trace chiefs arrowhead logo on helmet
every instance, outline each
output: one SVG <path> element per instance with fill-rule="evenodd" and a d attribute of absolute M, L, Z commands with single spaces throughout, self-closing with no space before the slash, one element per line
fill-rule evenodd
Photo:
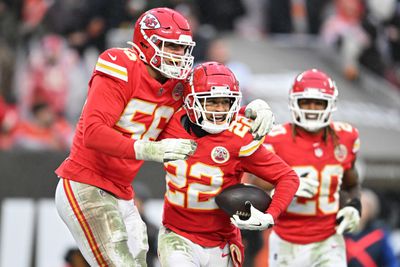
<path fill-rule="evenodd" d="M 156 17 L 152 14 L 146 14 L 148 15 L 144 16 L 140 23 L 141 29 L 146 29 L 144 30 L 151 29 L 155 29 L 160 28 L 160 24 Z"/>

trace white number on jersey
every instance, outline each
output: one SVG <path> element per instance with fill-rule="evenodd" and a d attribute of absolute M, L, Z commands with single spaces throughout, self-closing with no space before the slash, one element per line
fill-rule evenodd
<path fill-rule="evenodd" d="M 187 162 L 183 160 L 172 161 L 164 165 L 170 169 L 175 169 L 175 173 L 167 172 L 166 176 L 167 184 L 167 189 L 166 196 L 169 202 L 175 205 L 191 209 L 206 210 L 212 210 L 218 208 L 214 200 L 215 195 L 220 192 L 223 181 L 223 173 L 220 168 L 208 165 L 198 162 L 190 166 L 188 166 Z M 203 178 L 202 183 L 199 183 L 203 176 L 209 178 L 208 184 L 205 184 Z M 193 181 L 189 182 L 186 175 L 199 180 L 199 182 Z M 200 196 L 208 195 L 207 200 L 201 200 Z M 179 188 L 176 191 L 175 188 Z"/>
<path fill-rule="evenodd" d="M 300 198 L 295 197 L 288 208 L 287 212 L 302 215 L 316 215 L 318 211 L 322 212 L 324 214 L 332 214 L 337 212 L 339 208 L 339 191 L 344 171 L 343 166 L 335 164 L 337 165 L 327 165 L 319 172 L 312 166 L 300 166 L 292 167 L 300 177 L 303 174 L 308 173 L 306 180 L 307 179 L 312 179 L 319 180 L 320 184 L 316 196 L 312 199 Z"/>
<path fill-rule="evenodd" d="M 158 127 L 162 118 L 164 118 L 168 121 L 174 113 L 174 108 L 167 106 L 161 106 L 157 107 L 157 104 L 150 102 L 138 99 L 131 99 L 120 118 L 120 120 L 115 124 L 118 126 L 132 134 L 131 138 L 138 140 L 142 139 L 147 140 L 156 140 L 160 133 L 161 133 L 162 129 Z M 148 127 L 143 123 L 133 120 L 137 113 L 145 114 L 153 117 L 150 126 Z"/>

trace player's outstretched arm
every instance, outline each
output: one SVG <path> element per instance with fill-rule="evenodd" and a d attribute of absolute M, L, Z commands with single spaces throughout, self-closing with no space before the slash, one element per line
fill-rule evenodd
<path fill-rule="evenodd" d="M 252 101 L 246 106 L 245 113 L 245 117 L 252 120 L 251 128 L 250 130 L 253 135 L 255 140 L 259 140 L 263 138 L 267 134 L 268 134 L 272 127 L 275 121 L 274 115 L 268 103 L 261 99 L 257 99 Z"/>
<path fill-rule="evenodd" d="M 134 146 L 135 153 L 136 159 L 141 160 L 145 160 L 159 162 L 164 162 L 176 160 L 184 160 L 195 152 L 197 145 L 195 141 L 187 139 L 180 139 L 168 138 L 160 141 L 139 140 L 135 141 Z"/>

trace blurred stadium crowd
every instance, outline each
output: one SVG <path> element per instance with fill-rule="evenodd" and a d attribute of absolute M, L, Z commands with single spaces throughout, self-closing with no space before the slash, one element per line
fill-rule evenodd
<path fill-rule="evenodd" d="M 215 60 L 229 65 L 236 73 L 244 89 L 249 86 L 249 66 L 236 62 L 229 62 L 230 56 L 223 39 L 224 34 L 231 34 L 254 40 L 266 40 L 282 34 L 305 35 L 316 37 L 325 45 L 336 51 L 342 74 L 347 80 L 357 80 L 363 69 L 367 69 L 388 81 L 400 91 L 400 1 L 392 0 L 222 0 L 215 1 L 187 0 L 85 0 L 0 0 L 0 151 L 21 150 L 41 151 L 46 150 L 67 151 L 72 141 L 73 129 L 85 100 L 88 81 L 99 53 L 112 45 L 125 46 L 124 42 L 131 40 L 135 20 L 144 10 L 161 6 L 175 8 L 189 18 L 197 45 L 193 54 L 197 63 L 207 60 Z M 261 235 L 245 235 L 253 255 L 248 258 L 263 262 Z M 393 240 L 400 241 L 400 232 L 391 231 Z M 388 226 L 398 226 L 399 218 L 392 218 Z M 394 247 L 399 259 L 400 245 Z M 383 212 L 390 207 L 382 207 Z"/>
<path fill-rule="evenodd" d="M 0 143 L 0 150 L 20 148 L 37 150 L 44 149 L 64 150 L 69 148 L 73 126 L 79 116 L 81 107 L 85 98 L 87 83 L 97 56 L 100 52 L 113 45 L 124 45 L 123 41 L 130 41 L 133 22 L 141 12 L 152 7 L 163 6 L 175 8 L 187 16 L 191 22 L 197 44 L 194 53 L 196 62 L 207 60 L 216 60 L 226 63 L 229 59 L 224 43 L 219 39 L 223 34 L 232 33 L 244 38 L 264 40 L 282 34 L 304 34 L 319 37 L 322 43 L 335 49 L 339 55 L 342 72 L 347 79 L 356 80 L 362 66 L 383 77 L 400 88 L 400 13 L 397 0 L 295 0 L 223 0 L 213 3 L 208 1 L 192 0 L 149 1 L 137 0 L 96 1 L 58 0 L 0 0 L 0 124 L 1 128 Z M 236 69 L 243 88 L 248 84 L 247 65 L 229 66 Z"/>

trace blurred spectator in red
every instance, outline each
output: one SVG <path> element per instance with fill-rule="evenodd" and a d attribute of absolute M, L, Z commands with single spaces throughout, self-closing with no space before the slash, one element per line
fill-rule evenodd
<path fill-rule="evenodd" d="M 362 26 L 362 19 L 364 15 L 365 8 L 362 0 L 335 0 L 335 12 L 325 21 L 321 31 L 322 40 L 329 46 L 338 49 L 340 54 L 343 74 L 349 79 L 352 80 L 357 78 L 359 74 L 359 57 L 362 53 L 369 45 L 370 39 L 367 33 Z"/>
<path fill-rule="evenodd" d="M 17 111 L 15 107 L 6 103 L 1 95 L 0 96 L 0 150 L 6 150 L 10 148 L 12 144 L 12 140 L 11 135 L 16 126 L 18 122 L 18 115 Z"/>
<path fill-rule="evenodd" d="M 378 196 L 371 190 L 367 189 L 363 189 L 361 194 L 362 210 L 362 214 L 359 226 L 357 232 L 345 236 L 346 244 L 348 267 L 361 267 L 365 266 L 372 267 L 399 267 L 389 240 L 388 232 L 385 225 L 377 220 L 380 210 L 380 202 Z"/>
<path fill-rule="evenodd" d="M 33 119 L 30 121 L 25 120 L 19 123 L 19 124 L 13 133 L 13 148 L 19 149 L 38 150 L 65 150 L 70 147 L 72 136 L 72 130 L 70 124 L 60 116 L 56 114 L 50 106 L 46 103 L 38 103 L 33 105 L 32 109 Z"/>
<path fill-rule="evenodd" d="M 22 81 L 19 99 L 22 115 L 29 118 L 29 111 L 34 103 L 42 102 L 46 103 L 58 114 L 64 114 L 69 86 L 70 79 L 69 75 L 71 66 L 78 60 L 78 56 L 66 46 L 64 39 L 60 36 L 51 34 L 43 37 L 38 46 L 33 48 L 30 54 L 26 68 L 26 78 Z"/>

